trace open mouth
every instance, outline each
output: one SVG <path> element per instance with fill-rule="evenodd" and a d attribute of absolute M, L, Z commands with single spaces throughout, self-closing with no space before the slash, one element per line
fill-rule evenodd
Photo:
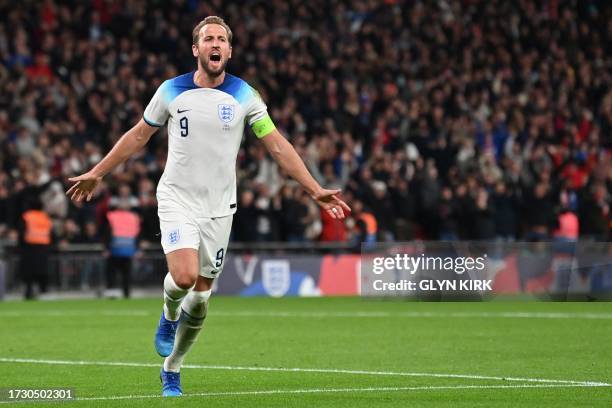
<path fill-rule="evenodd" d="M 212 53 L 210 56 L 210 61 L 217 62 L 221 61 L 221 57 L 220 53 Z"/>

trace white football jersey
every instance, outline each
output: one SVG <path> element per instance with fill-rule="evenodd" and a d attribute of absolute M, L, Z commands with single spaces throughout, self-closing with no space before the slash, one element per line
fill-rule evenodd
<path fill-rule="evenodd" d="M 253 127 L 256 123 L 271 122 L 265 105 L 258 93 L 243 80 L 227 73 L 222 84 L 215 88 L 200 88 L 194 82 L 194 71 L 165 81 L 158 89 L 144 112 L 144 119 L 149 125 L 159 127 L 168 122 L 168 157 L 165 169 L 157 188 L 157 196 L 160 208 L 184 208 L 197 217 L 221 217 L 236 213 L 236 160 L 246 121 Z"/>

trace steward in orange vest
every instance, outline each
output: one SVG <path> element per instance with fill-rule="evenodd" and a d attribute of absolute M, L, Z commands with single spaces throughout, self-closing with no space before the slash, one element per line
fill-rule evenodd
<path fill-rule="evenodd" d="M 22 218 L 25 224 L 23 240 L 26 245 L 38 245 L 47 246 L 51 244 L 52 221 L 45 211 L 31 209 L 22 214 Z"/>
<path fill-rule="evenodd" d="M 20 236 L 20 275 L 26 286 L 25 291 L 25 298 L 30 299 L 34 298 L 33 283 L 38 283 L 40 293 L 47 292 L 49 254 L 51 250 L 52 238 L 52 221 L 48 214 L 42 210 L 42 204 L 39 199 L 35 199 L 28 205 L 29 209 L 23 213 L 19 224 Z"/>

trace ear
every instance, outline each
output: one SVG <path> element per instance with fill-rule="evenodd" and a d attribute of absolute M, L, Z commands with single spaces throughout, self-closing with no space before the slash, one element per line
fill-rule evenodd
<path fill-rule="evenodd" d="M 195 44 L 193 45 L 192 46 L 192 52 L 194 57 L 198 57 L 199 56 L 199 52 L 198 48 Z"/>
<path fill-rule="evenodd" d="M 229 52 L 228 59 L 231 59 L 232 55 L 232 48 L 231 43 L 229 47 Z"/>

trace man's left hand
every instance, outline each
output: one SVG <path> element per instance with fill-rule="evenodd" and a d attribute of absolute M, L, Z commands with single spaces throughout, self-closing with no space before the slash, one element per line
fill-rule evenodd
<path fill-rule="evenodd" d="M 312 197 L 317 203 L 320 206 L 334 219 L 344 219 L 346 215 L 344 214 L 351 211 L 350 207 L 342 200 L 338 196 L 341 190 L 331 190 L 323 189 L 316 193 Z"/>

